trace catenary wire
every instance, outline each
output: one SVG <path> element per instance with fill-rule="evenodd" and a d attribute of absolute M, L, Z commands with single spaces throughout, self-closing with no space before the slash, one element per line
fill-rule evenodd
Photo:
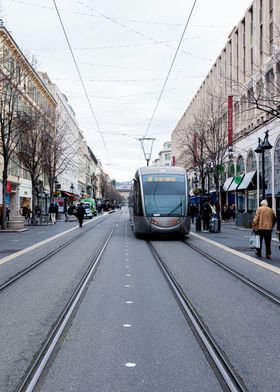
<path fill-rule="evenodd" d="M 144 137 L 146 137 L 149 131 L 152 122 L 156 112 L 161 99 L 166 85 L 172 70 L 175 61 L 178 53 L 185 34 L 187 28 L 190 20 L 197 1 L 198 0 L 194 0 L 193 4 L 187 19 L 185 26 L 178 45 L 173 58 L 168 72 L 166 77 L 161 91 L 158 99 L 151 117 L 146 130 L 145 133 Z"/>
<path fill-rule="evenodd" d="M 101 130 L 96 116 L 90 99 L 84 82 L 75 57 L 69 40 L 66 31 L 55 0 L 53 0 L 54 5 L 60 22 L 62 28 L 72 57 L 79 77 L 81 83 L 87 100 L 90 108 L 90 110 L 93 116 L 99 133 L 101 137 L 109 159 L 110 161 L 110 156 L 109 151 L 104 138 L 103 134 Z"/>

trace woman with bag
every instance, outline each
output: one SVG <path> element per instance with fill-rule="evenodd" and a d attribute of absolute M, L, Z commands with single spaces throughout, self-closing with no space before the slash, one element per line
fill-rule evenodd
<path fill-rule="evenodd" d="M 271 258 L 271 236 L 273 227 L 276 221 L 276 217 L 274 211 L 268 206 L 268 202 L 265 199 L 260 202 L 261 206 L 257 209 L 253 220 L 252 227 L 253 231 L 260 236 L 260 247 L 256 249 L 256 255 L 261 257 L 262 243 L 264 238 L 266 250 L 266 258 L 269 259 Z"/>

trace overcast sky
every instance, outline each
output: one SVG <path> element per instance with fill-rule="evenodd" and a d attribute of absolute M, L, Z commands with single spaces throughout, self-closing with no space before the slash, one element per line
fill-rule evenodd
<path fill-rule="evenodd" d="M 226 43 L 228 35 L 241 19 L 252 0 L 227 1 L 223 0 L 197 0 L 181 45 L 162 95 L 159 100 L 165 81 L 192 7 L 195 0 L 54 0 L 0 0 L 4 23 L 23 52 L 31 58 L 36 58 L 38 70 L 47 72 L 52 80 L 67 97 L 76 114 L 79 125 L 83 131 L 88 144 L 111 178 L 120 181 L 132 179 L 137 167 L 147 165 L 138 139 L 142 137 L 155 138 L 151 160 L 156 158 L 164 142 L 170 140 L 172 132 L 184 111 Z M 69 50 L 58 15 L 55 8 L 56 4 L 75 57 L 91 104 L 91 109 Z"/>

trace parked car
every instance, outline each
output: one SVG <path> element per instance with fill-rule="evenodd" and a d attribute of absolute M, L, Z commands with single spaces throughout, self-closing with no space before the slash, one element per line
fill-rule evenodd
<path fill-rule="evenodd" d="M 93 215 L 91 205 L 89 202 L 85 202 L 83 199 L 82 203 L 83 201 L 83 206 L 86 212 L 86 215 L 83 217 L 87 218 L 92 219 Z"/>
<path fill-rule="evenodd" d="M 91 211 L 91 217 L 94 216 L 98 215 L 97 214 L 96 202 L 95 199 L 91 198 L 86 198 L 81 201 L 83 202 L 85 209 L 86 207 L 87 206 Z"/>

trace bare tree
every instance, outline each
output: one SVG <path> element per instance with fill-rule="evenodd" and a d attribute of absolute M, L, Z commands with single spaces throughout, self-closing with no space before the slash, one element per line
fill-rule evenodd
<path fill-rule="evenodd" d="M 228 144 L 226 122 L 227 124 L 226 100 L 217 97 L 209 92 L 207 103 L 203 106 L 198 114 L 194 116 L 192 122 L 188 122 L 185 129 L 181 130 L 180 140 L 181 150 L 185 158 L 185 164 L 187 169 L 192 169 L 198 172 L 201 179 L 202 193 L 205 189 L 205 177 L 209 175 L 210 170 L 213 177 L 217 196 L 217 201 L 219 193 L 221 176 L 223 171 L 224 165 L 227 159 Z"/>
<path fill-rule="evenodd" d="M 34 216 L 35 206 L 37 202 L 37 192 L 38 182 L 44 171 L 44 162 L 45 152 L 48 148 L 49 144 L 49 135 L 48 133 L 50 128 L 48 119 L 44 115 L 36 114 L 34 113 L 29 129 L 24 130 L 21 134 L 21 139 L 18 145 L 16 152 L 19 161 L 22 168 L 29 172 L 32 186 L 32 212 L 33 210 L 32 218 L 32 222 L 34 222 Z"/>
<path fill-rule="evenodd" d="M 24 78 L 20 73 L 19 67 L 13 62 L 6 60 L 4 57 L 0 59 L 1 64 L 0 71 L 0 153 L 3 159 L 2 185 L 2 213 L 1 228 L 6 230 L 6 198 L 7 190 L 8 168 L 10 160 L 15 151 L 20 140 L 20 135 L 30 127 L 32 121 L 31 117 L 27 114 L 23 104 L 21 92 L 21 87 L 24 82 Z"/>
<path fill-rule="evenodd" d="M 69 130 L 67 123 L 62 117 L 60 113 L 56 113 L 54 119 L 53 126 L 48 133 L 48 142 L 44 151 L 43 164 L 44 171 L 48 177 L 51 199 L 55 190 L 55 182 L 58 176 L 68 170 L 72 170 L 77 164 L 75 161 L 75 157 L 77 157 L 78 141 Z"/>

